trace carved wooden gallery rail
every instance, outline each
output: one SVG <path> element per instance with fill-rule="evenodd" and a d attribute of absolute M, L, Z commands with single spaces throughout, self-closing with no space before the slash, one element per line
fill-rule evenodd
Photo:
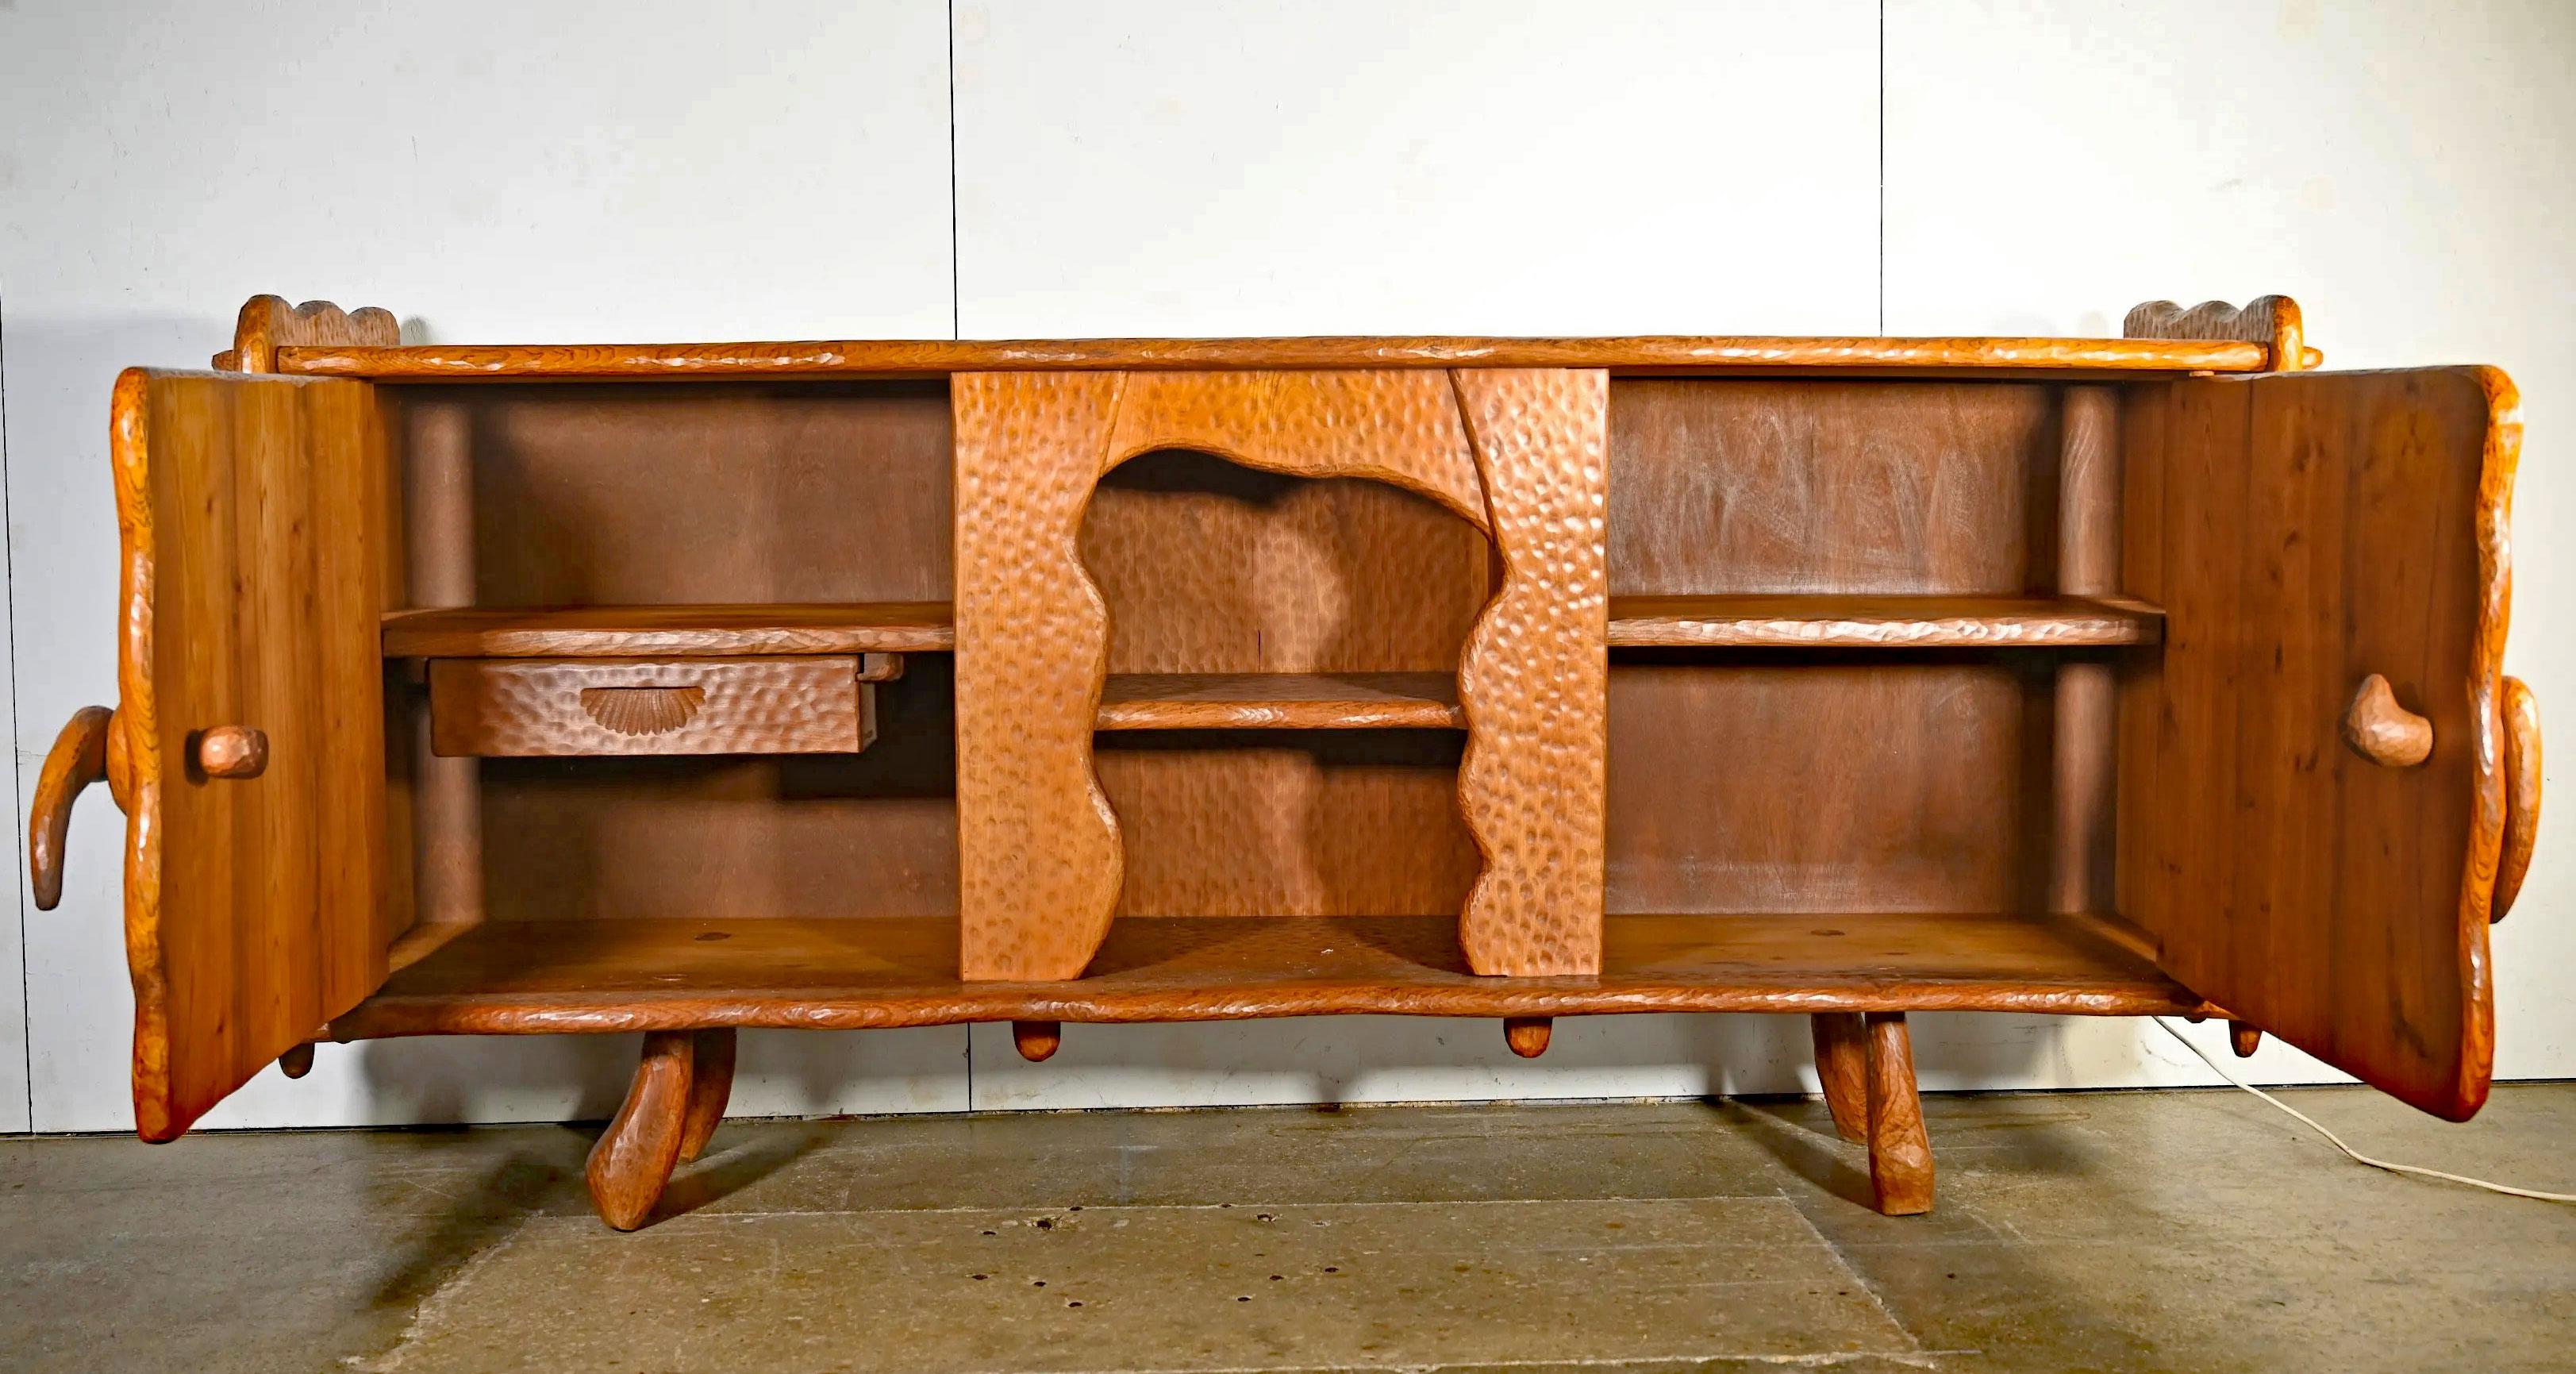
<path fill-rule="evenodd" d="M 2533 854 L 2541 786 L 2537 704 L 2500 666 L 2509 597 L 2507 509 L 2520 432 L 2512 383 L 2487 367 L 2324 374 L 2291 301 L 2138 307 L 2119 340 L 1722 338 L 881 341 L 572 347 L 404 345 L 390 313 L 255 298 L 213 373 L 127 372 L 110 406 L 122 567 L 117 708 L 78 711 L 45 761 L 28 822 L 36 904 L 59 902 L 72 800 L 102 778 L 129 819 L 123 878 L 139 1132 L 166 1141 L 270 1063 L 302 1077 L 319 1042 L 411 1035 L 642 1032 L 643 1060 L 587 1171 L 602 1216 L 621 1229 L 649 1221 L 676 1166 L 709 1149 L 730 1095 L 738 1028 L 854 1029 L 1008 1021 L 1020 1054 L 1043 1061 L 1073 1024 L 1386 1013 L 1499 1019 L 1512 1054 L 1545 1053 L 1558 1016 L 1654 1011 L 1806 1014 L 1835 1130 L 1864 1148 L 1881 1211 L 1928 1210 L 1934 1181 L 1905 1016 L 1920 1009 L 2228 1018 L 2240 1054 L 2270 1032 L 2436 1115 L 2465 1118 L 2486 1096 L 2493 1031 L 2486 925 L 2510 908 Z"/>

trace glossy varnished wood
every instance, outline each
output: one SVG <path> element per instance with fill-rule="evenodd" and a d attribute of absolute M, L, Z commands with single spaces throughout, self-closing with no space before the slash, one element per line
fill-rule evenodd
<path fill-rule="evenodd" d="M 1112 674 L 1107 678 L 1096 719 L 1097 729 L 1132 730 L 1463 728 L 1466 722 L 1452 677 L 1437 673 L 1386 674 Z"/>
<path fill-rule="evenodd" d="M 601 606 L 570 608 L 458 608 L 398 611 L 383 617 L 383 646 L 386 657 L 721 657 L 758 655 L 941 652 L 953 646 L 953 613 L 947 602 L 861 605 Z"/>
<path fill-rule="evenodd" d="M 1604 368 L 1622 371 L 1728 373 L 1801 370 L 2177 373 L 2263 370 L 2271 358 L 2263 345 L 2227 340 L 1653 336 L 1558 339 L 1421 337 L 965 341 L 925 340 L 629 345 L 427 345 L 407 347 L 305 347 L 280 349 L 280 370 L 315 375 L 397 380 L 479 381 L 518 378 L 703 378 L 867 376 L 921 377 L 992 370 L 1182 371 L 1247 369 Z"/>
<path fill-rule="evenodd" d="M 108 748 L 115 714 L 109 708 L 94 706 L 79 709 L 59 733 L 42 764 L 29 810 L 28 847 L 29 878 L 36 909 L 50 911 L 59 904 L 72 807 L 86 787 L 108 777 Z M 124 787 L 116 789 L 122 807 Z"/>
<path fill-rule="evenodd" d="M 2492 1055 L 2492 985 L 2486 933 L 2505 830 L 2501 657 L 2508 592 L 2505 516 L 2521 430 L 2511 383 L 2489 368 L 2172 382 L 2131 395 L 2126 406 L 2125 568 L 2129 590 L 2166 608 L 2164 652 L 2135 664 L 2122 685 L 2119 909 L 2162 942 L 2164 965 L 2180 980 L 2250 1023 L 2431 1112 L 2459 1119 L 2485 1099 Z M 2389 767 L 2354 753 L 2338 736 L 2355 693 L 2372 673 L 2430 727 L 2430 755 L 2414 766 Z"/>
<path fill-rule="evenodd" d="M 2521 679 L 2508 676 L 2503 681 L 2504 752 L 2503 761 L 2507 788 L 2504 832 L 2492 903 L 2492 920 L 2501 920 L 2510 911 L 2520 891 L 2536 848 L 2542 804 L 2543 756 L 2539 715 L 2535 695 Z"/>
<path fill-rule="evenodd" d="M 1035 983 L 960 980 L 954 922 L 934 919 L 553 921 L 483 925 L 421 954 L 368 1003 L 330 1027 L 336 1039 L 440 1033 L 602 1032 L 718 1025 L 855 1029 L 977 1021 L 1139 1022 L 1382 1013 L 1496 1018 L 1657 1011 L 2011 1010 L 2073 1014 L 2181 1013 L 2202 1007 L 2097 919 L 1982 914 L 1842 914 L 1786 916 L 1612 916 L 1605 925 L 1604 972 L 1596 977 L 1491 978 L 1468 973 L 1450 917 L 1120 920 L 1082 979 Z"/>
<path fill-rule="evenodd" d="M 134 1084 L 138 1129 L 147 1140 L 173 1138 L 215 1102 L 378 986 L 398 912 L 387 878 L 382 670 L 374 626 L 386 602 L 390 536 L 383 426 L 372 387 L 299 379 L 128 371 L 115 387 L 111 435 L 123 559 L 118 718 L 130 777 L 125 929 L 136 1000 Z M 265 764 L 255 777 L 208 778 L 197 749 L 206 731 L 228 725 L 258 730 L 269 743 Z"/>
<path fill-rule="evenodd" d="M 2103 647 L 2153 643 L 2159 629 L 2159 612 L 2145 603 L 2116 598 L 1952 596 L 1738 595 L 1706 596 L 1623 596 L 1610 598 L 1608 640 L 1613 647 L 1808 648 Z"/>
<path fill-rule="evenodd" d="M 737 1058 L 737 1032 L 731 1027 L 698 1030 L 692 1034 L 689 1085 L 677 1158 L 682 1164 L 701 1158 L 722 1120 L 730 1095 Z"/>

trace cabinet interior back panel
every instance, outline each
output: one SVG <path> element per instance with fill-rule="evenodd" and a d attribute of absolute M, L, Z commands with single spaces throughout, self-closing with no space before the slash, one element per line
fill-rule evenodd
<path fill-rule="evenodd" d="M 1611 658 L 1607 908 L 1614 913 L 2036 910 L 2047 870 L 2050 698 L 2047 662 L 1962 654 L 1620 651 Z M 1622 378 L 1612 383 L 1609 559 L 1612 594 L 2012 594 L 2054 588 L 2061 391 L 2055 386 L 1927 382 Z"/>
<path fill-rule="evenodd" d="M 610 385 L 546 384 L 401 389 L 412 566 L 468 579 L 474 604 L 501 606 L 945 600 L 951 593 L 950 409 L 944 384 L 901 383 Z"/>
<path fill-rule="evenodd" d="M 1609 571 L 1611 595 L 1781 593 L 2006 594 L 2048 589 L 2054 582 L 2060 390 L 2054 386 L 1923 382 L 1632 378 L 1613 381 L 1610 406 Z"/>
<path fill-rule="evenodd" d="M 1991 912 L 2038 910 L 2048 866 L 2048 796 L 2053 697 L 2044 664 L 2024 666 L 1996 657 L 1875 654 L 1784 661 L 1780 656 L 1640 655 L 1620 663 L 1610 681 L 1607 910 L 1612 913 Z"/>
<path fill-rule="evenodd" d="M 1146 454 L 1114 470 L 1095 493 L 1080 535 L 1081 554 L 1109 609 L 1111 673 L 1281 673 L 1454 672 L 1467 631 L 1490 595 L 1491 552 L 1482 533 L 1437 504 L 1394 487 L 1360 479 L 1309 479 L 1251 470 L 1207 454 L 1173 450 Z M 1477 869 L 1476 851 L 1459 815 L 1455 776 L 1463 738 L 1449 731 L 1119 733 L 1098 736 L 1097 770 L 1120 823 L 1128 859 L 1120 915 L 1402 915 L 1456 912 Z"/>

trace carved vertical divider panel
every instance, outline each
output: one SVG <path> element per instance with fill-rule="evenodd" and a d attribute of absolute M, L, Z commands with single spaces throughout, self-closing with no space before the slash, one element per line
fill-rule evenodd
<path fill-rule="evenodd" d="M 1112 373 L 985 373 L 952 378 L 955 487 L 955 693 L 960 864 L 961 976 L 970 980 L 1050 980 L 1077 977 L 1108 930 L 1125 866 L 1117 823 L 1092 770 L 1092 731 L 1107 662 L 1107 609 L 1080 561 L 1075 539 L 1100 471 L 1124 376 Z"/>
<path fill-rule="evenodd" d="M 1115 374 L 959 374 L 952 381 L 956 463 L 957 708 L 961 881 L 961 973 L 970 980 L 1045 980 L 1077 977 L 1107 932 L 1125 869 L 1119 829 L 1093 771 L 1091 736 L 1107 669 L 1107 609 L 1080 560 L 1076 540 L 1094 484 L 1120 461 L 1158 448 L 1191 448 L 1269 471 L 1386 481 L 1437 501 L 1491 536 L 1504 570 L 1502 587 L 1471 633 L 1458 672 L 1470 733 L 1459 785 L 1462 812 L 1487 863 L 1460 921 L 1470 968 L 1485 974 L 1583 974 L 1599 970 L 1606 695 L 1606 374 L 1562 371 L 1294 370 Z"/>
<path fill-rule="evenodd" d="M 1459 692 L 1470 726 L 1460 778 L 1461 809 L 1486 861 L 1461 917 L 1461 939 L 1470 968 L 1479 974 L 1530 976 L 1595 974 L 1601 965 L 1607 736 L 1606 372 L 1535 370 L 1461 370 L 1453 374 L 1476 453 L 1504 575 L 1494 599 L 1471 633 L 1460 664 Z"/>

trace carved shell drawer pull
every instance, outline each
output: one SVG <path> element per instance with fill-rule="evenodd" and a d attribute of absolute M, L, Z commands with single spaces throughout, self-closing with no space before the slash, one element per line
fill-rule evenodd
<path fill-rule="evenodd" d="M 580 691 L 579 698 L 583 711 L 602 727 L 621 736 L 636 737 L 663 734 L 687 725 L 704 708 L 705 689 L 695 686 L 670 687 L 640 686 L 587 688 Z"/>

